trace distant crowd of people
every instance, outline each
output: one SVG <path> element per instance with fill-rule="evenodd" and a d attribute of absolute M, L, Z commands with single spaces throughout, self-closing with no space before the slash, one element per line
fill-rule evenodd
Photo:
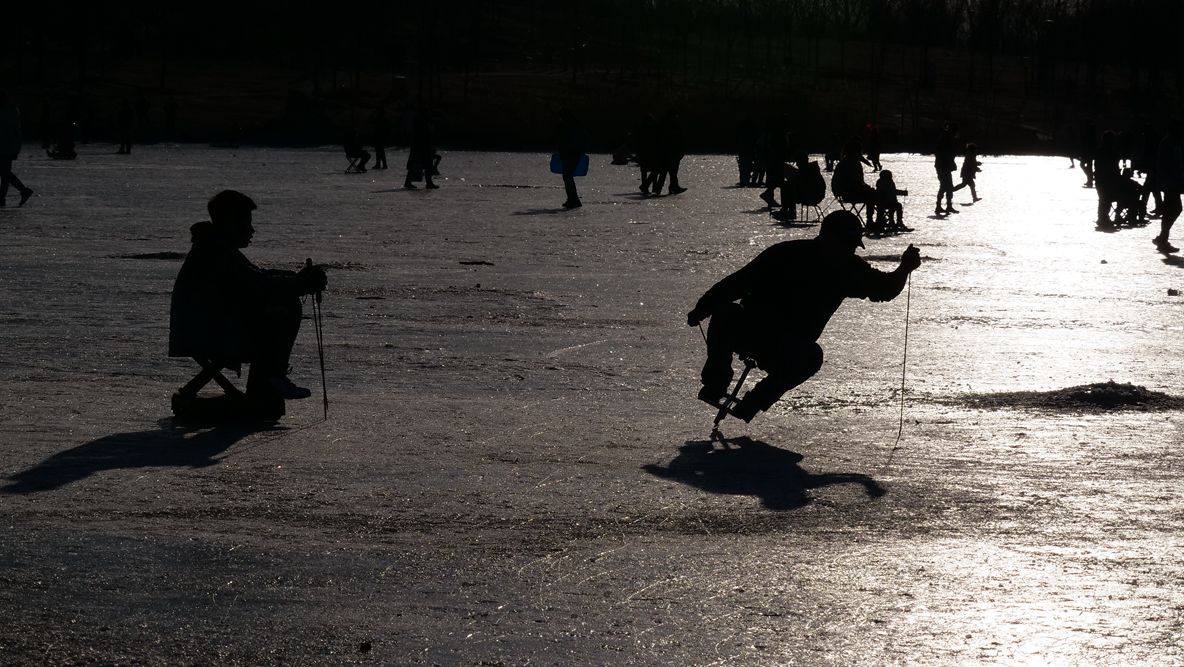
<path fill-rule="evenodd" d="M 1184 190 L 1184 121 L 1173 119 L 1161 133 L 1151 124 L 1144 124 L 1137 134 L 1109 129 L 1099 132 L 1092 120 L 1084 124 L 1070 157 L 1070 167 L 1080 167 L 1086 178 L 1084 187 L 1095 189 L 1097 194 L 1097 223 L 1099 227 L 1144 226 L 1154 219 L 1160 219 L 1160 231 L 1152 240 L 1160 252 L 1175 253 L 1179 249 L 1170 242 L 1171 229 L 1182 212 L 1181 194 Z"/>

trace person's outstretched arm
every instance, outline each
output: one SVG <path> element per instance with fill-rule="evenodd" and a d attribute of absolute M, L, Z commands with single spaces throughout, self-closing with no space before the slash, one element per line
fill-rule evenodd
<path fill-rule="evenodd" d="M 901 257 L 900 264 L 893 272 L 884 272 L 873 268 L 864 261 L 865 272 L 852 284 L 852 292 L 849 296 L 868 299 L 877 302 L 889 301 L 896 297 L 902 291 L 908 277 L 921 263 L 919 249 L 910 244 Z"/>

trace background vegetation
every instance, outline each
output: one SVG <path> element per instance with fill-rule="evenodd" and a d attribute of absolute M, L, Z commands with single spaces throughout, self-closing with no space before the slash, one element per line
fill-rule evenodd
<path fill-rule="evenodd" d="M 995 151 L 1050 152 L 1063 149 L 1087 118 L 1101 127 L 1135 128 L 1144 122 L 1161 123 L 1179 110 L 1184 84 L 1181 2 L 1162 0 L 651 0 L 388 2 L 357 0 L 349 3 L 289 2 L 283 9 L 247 3 L 151 3 L 138 0 L 116 4 L 23 4 L 9 8 L 0 79 L 18 100 L 34 135 L 73 119 L 84 140 L 108 139 L 122 99 L 144 99 L 151 108 L 145 137 L 210 141 L 233 133 L 248 141 L 297 144 L 335 142 L 353 124 L 363 131 L 376 105 L 397 111 L 420 103 L 438 111 L 441 142 L 451 147 L 545 148 L 556 109 L 568 105 L 577 111 L 598 148 L 618 144 L 644 113 L 678 108 L 695 150 L 729 150 L 738 119 L 783 114 L 815 148 L 869 124 L 881 126 L 887 149 L 927 150 L 936 128 L 946 118 L 960 121 L 964 135 Z M 175 105 L 175 121 L 166 121 L 166 108 Z"/>

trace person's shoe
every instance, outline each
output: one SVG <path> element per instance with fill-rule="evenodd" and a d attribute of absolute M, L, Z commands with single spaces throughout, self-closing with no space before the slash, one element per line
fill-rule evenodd
<path fill-rule="evenodd" d="M 1171 253 L 1177 252 L 1179 249 L 1172 245 L 1170 243 L 1167 239 L 1161 236 L 1157 236 L 1151 240 L 1160 252 Z"/>
<path fill-rule="evenodd" d="M 640 186 L 639 188 L 639 192 L 643 195 L 649 195 L 650 193 L 648 188 L 644 186 Z"/>
<path fill-rule="evenodd" d="M 780 206 L 775 199 L 774 195 L 768 192 L 764 192 L 760 194 L 760 198 L 766 202 L 771 208 Z"/>
<path fill-rule="evenodd" d="M 415 190 L 419 188 L 411 182 L 410 181 L 406 181 L 403 187 L 406 189 Z"/>
<path fill-rule="evenodd" d="M 722 388 L 710 387 L 705 385 L 700 388 L 697 396 L 699 400 L 706 402 L 714 407 L 719 408 L 721 403 L 726 397 L 726 387 Z"/>
<path fill-rule="evenodd" d="M 742 420 L 748 424 L 760 410 L 752 402 L 747 399 L 747 394 L 746 397 L 733 405 L 728 409 L 728 413 L 737 418 Z"/>
<path fill-rule="evenodd" d="M 947 214 L 957 214 L 961 212 L 952 206 L 947 206 L 945 210 Z"/>
<path fill-rule="evenodd" d="M 582 203 L 578 200 L 569 200 L 562 203 L 563 208 L 570 209 L 581 207 Z"/>
<path fill-rule="evenodd" d="M 306 388 L 300 387 L 291 382 L 291 380 L 285 376 L 274 376 L 268 380 L 270 386 L 282 399 L 293 400 L 308 398 L 311 396 L 311 391 Z"/>
<path fill-rule="evenodd" d="M 982 198 L 976 196 L 972 198 L 974 202 L 977 202 L 982 200 Z"/>
<path fill-rule="evenodd" d="M 435 183 L 430 182 L 425 185 L 426 190 L 427 189 L 437 189 L 441 186 L 435 184 Z"/>
<path fill-rule="evenodd" d="M 671 186 L 669 189 L 669 194 L 673 195 L 677 195 L 683 193 L 688 189 L 682 187 L 676 186 Z"/>
<path fill-rule="evenodd" d="M 935 208 L 935 215 L 940 216 L 945 215 L 945 211 L 939 206 Z"/>
<path fill-rule="evenodd" d="M 27 187 L 21 194 L 18 206 L 23 206 L 33 194 L 33 189 Z"/>

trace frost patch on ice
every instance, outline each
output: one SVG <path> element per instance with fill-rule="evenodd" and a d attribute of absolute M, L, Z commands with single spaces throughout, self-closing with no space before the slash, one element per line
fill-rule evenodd
<path fill-rule="evenodd" d="M 1095 383 L 1048 391 L 1025 391 L 982 394 L 966 394 L 956 401 L 974 407 L 990 409 L 1023 408 L 1046 410 L 1085 411 L 1129 410 L 1148 411 L 1160 411 L 1184 409 L 1184 398 L 1149 390 L 1142 386 L 1109 381 L 1104 383 Z"/>

